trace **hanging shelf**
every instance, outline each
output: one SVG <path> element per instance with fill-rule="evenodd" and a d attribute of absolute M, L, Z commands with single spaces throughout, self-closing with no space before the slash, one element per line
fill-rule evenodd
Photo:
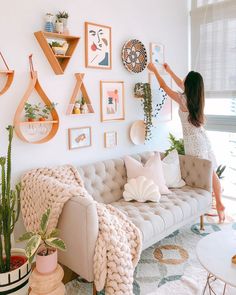
<path fill-rule="evenodd" d="M 9 68 L 1 52 L 0 51 L 0 56 L 4 63 L 6 67 L 6 70 L 0 70 L 0 75 L 4 75 L 8 77 L 7 78 L 6 82 L 4 86 L 0 92 L 0 96 L 4 94 L 10 87 L 13 81 L 14 75 L 14 71 L 9 69 Z"/>
<path fill-rule="evenodd" d="M 56 75 L 60 75 L 65 73 L 64 72 L 73 54 L 80 39 L 80 37 L 61 34 L 48 32 L 39 31 L 34 33 L 34 34 L 40 45 L 47 59 L 54 71 Z M 68 48 L 65 53 L 65 55 L 63 55 L 55 54 L 48 42 L 50 41 L 48 40 L 53 40 L 59 42 L 66 41 L 68 44 Z"/>
<path fill-rule="evenodd" d="M 83 73 L 75 73 L 76 80 L 76 84 L 70 100 L 70 102 L 67 111 L 67 115 L 84 115 L 94 113 L 94 110 L 91 103 L 90 97 L 89 97 L 85 86 L 83 81 L 85 74 Z M 81 113 L 77 114 L 73 112 L 74 108 L 77 98 L 79 91 L 81 91 L 83 97 L 88 109 L 87 113 Z"/>
<path fill-rule="evenodd" d="M 59 124 L 59 117 L 55 108 L 50 110 L 51 116 L 51 120 L 39 121 L 22 121 L 22 112 L 24 112 L 25 103 L 27 102 L 30 96 L 34 89 L 35 89 L 38 94 L 41 98 L 45 105 L 50 106 L 51 102 L 43 90 L 39 82 L 37 72 L 33 68 L 32 60 L 32 56 L 30 56 L 30 64 L 31 68 L 30 72 L 31 78 L 27 89 L 16 111 L 14 119 L 14 128 L 17 135 L 20 139 L 26 142 L 31 143 L 38 144 L 47 142 L 55 136 L 58 130 Z M 22 127 L 26 125 L 31 126 L 39 124 L 45 125 L 46 124 L 50 126 L 50 130 L 45 137 L 38 139 L 40 140 L 31 141 L 26 137 L 22 131 Z"/>

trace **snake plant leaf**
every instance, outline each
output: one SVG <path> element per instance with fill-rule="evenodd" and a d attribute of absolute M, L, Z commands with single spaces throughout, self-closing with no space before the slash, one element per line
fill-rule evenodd
<path fill-rule="evenodd" d="M 53 248 L 54 248 L 64 251 L 66 250 L 66 247 L 64 241 L 60 240 L 62 239 L 56 238 L 51 238 L 49 239 L 48 239 L 45 241 L 47 245 Z"/>
<path fill-rule="evenodd" d="M 58 237 L 59 233 L 59 229 L 53 229 L 49 234 L 47 237 L 47 239 L 54 238 Z"/>
<path fill-rule="evenodd" d="M 27 232 L 23 234 L 18 240 L 20 242 L 28 240 L 33 236 L 34 236 L 34 233 L 32 232 Z"/>
<path fill-rule="evenodd" d="M 33 256 L 37 251 L 40 245 L 41 241 L 41 236 L 37 234 L 36 234 L 32 236 L 29 240 L 26 246 L 25 250 L 27 258 L 29 258 Z"/>
<path fill-rule="evenodd" d="M 49 221 L 50 209 L 47 209 L 47 210 L 42 216 L 40 224 L 40 230 L 41 230 L 43 234 L 45 234 L 47 229 L 48 223 Z"/>

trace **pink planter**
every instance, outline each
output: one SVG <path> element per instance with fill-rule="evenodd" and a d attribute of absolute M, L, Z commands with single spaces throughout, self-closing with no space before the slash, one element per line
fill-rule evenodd
<path fill-rule="evenodd" d="M 52 272 L 57 268 L 58 254 L 56 249 L 52 254 L 46 256 L 42 256 L 37 254 L 36 257 L 36 268 L 39 273 L 43 274 L 47 274 Z"/>

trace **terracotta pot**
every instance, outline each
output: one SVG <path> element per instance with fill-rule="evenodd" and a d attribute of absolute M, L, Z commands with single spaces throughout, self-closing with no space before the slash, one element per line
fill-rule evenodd
<path fill-rule="evenodd" d="M 43 274 L 47 274 L 52 272 L 56 269 L 57 265 L 58 257 L 58 253 L 56 249 L 54 252 L 46 256 L 44 256 L 37 254 L 36 257 L 36 268 L 39 273 Z"/>
<path fill-rule="evenodd" d="M 36 121 L 32 118 L 28 118 L 28 122 L 33 122 Z"/>
<path fill-rule="evenodd" d="M 24 295 L 28 294 L 28 282 L 31 271 L 31 266 L 25 256 L 25 251 L 22 249 L 18 249 L 16 248 L 11 250 L 12 257 L 20 257 L 24 258 L 21 260 L 25 261 L 21 266 L 16 269 L 6 273 L 0 273 L 0 294 L 22 295 Z"/>
<path fill-rule="evenodd" d="M 41 118 L 40 116 L 39 121 L 46 121 L 46 118 L 42 117 Z"/>

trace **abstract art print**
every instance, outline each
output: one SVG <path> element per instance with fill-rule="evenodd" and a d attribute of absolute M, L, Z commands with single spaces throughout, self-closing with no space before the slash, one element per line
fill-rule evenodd
<path fill-rule="evenodd" d="M 164 45 L 156 43 L 150 43 L 150 58 L 151 62 L 155 64 L 157 67 L 161 75 L 166 73 L 164 68 L 163 65 L 165 61 L 164 52 Z"/>
<path fill-rule="evenodd" d="M 154 74 L 150 73 L 149 74 L 149 82 L 151 86 L 152 95 L 153 107 L 155 121 L 160 122 L 167 121 L 171 121 L 172 119 L 172 102 L 171 98 L 166 95 L 164 91 L 160 88 L 159 84 Z M 163 75 L 162 77 L 170 88 L 172 87 L 172 80 L 170 76 L 168 75 Z"/>
<path fill-rule="evenodd" d="M 101 110 L 101 120 L 102 122 L 107 121 L 119 120 L 123 120 L 125 119 L 124 104 L 124 82 L 122 81 L 100 81 L 100 88 Z"/>
<path fill-rule="evenodd" d="M 111 27 L 96 24 L 87 22 L 85 22 L 85 57 L 86 67 L 93 68 L 108 69 L 112 69 L 112 50 L 111 31 Z"/>
<path fill-rule="evenodd" d="M 68 130 L 69 144 L 69 149 L 74 149 L 87 147 L 91 146 L 91 127 L 79 127 L 77 128 L 71 128 Z"/>
<path fill-rule="evenodd" d="M 109 131 L 111 132 L 105 132 L 104 135 L 104 140 L 105 148 L 113 148 L 117 146 L 117 132 L 113 131 Z"/>

